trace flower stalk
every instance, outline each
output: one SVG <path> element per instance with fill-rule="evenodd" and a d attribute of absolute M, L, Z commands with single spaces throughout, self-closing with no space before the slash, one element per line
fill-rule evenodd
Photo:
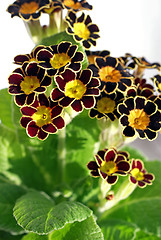
<path fill-rule="evenodd" d="M 58 146 L 57 150 L 58 154 L 58 175 L 60 180 L 60 184 L 63 184 L 65 181 L 65 174 L 66 158 L 66 128 L 64 128 L 58 132 Z"/>

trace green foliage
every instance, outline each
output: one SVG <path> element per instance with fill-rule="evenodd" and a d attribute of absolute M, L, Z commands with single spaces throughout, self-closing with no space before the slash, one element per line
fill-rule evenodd
<path fill-rule="evenodd" d="M 99 223 L 103 228 L 106 235 L 108 231 L 107 228 L 110 220 L 116 221 L 119 226 L 124 227 L 129 224 L 134 227 L 133 232 L 134 234 L 137 229 L 141 231 L 138 235 L 145 231 L 145 237 L 147 233 L 147 235 L 152 236 L 156 239 L 160 237 L 161 229 L 161 194 L 160 190 L 161 182 L 160 176 L 161 162 L 157 161 L 152 162 L 146 162 L 147 169 L 154 173 L 155 177 L 154 185 L 148 186 L 144 189 L 137 188 L 133 194 L 127 199 L 119 203 L 119 204 L 108 210 L 101 216 Z M 111 226 L 112 232 L 115 232 L 115 224 Z M 132 231 L 132 228 L 130 227 L 129 231 Z M 140 238 L 135 238 L 138 239 Z M 153 238 L 148 238 L 151 239 Z M 122 225 L 123 222 L 123 226 Z"/>
<path fill-rule="evenodd" d="M 22 188 L 18 186 L 12 184 L 6 183 L 0 183 L 0 230 L 8 231 L 9 232 L 13 234 L 18 234 L 24 232 L 23 229 L 18 226 L 13 216 L 13 208 L 15 203 L 17 199 L 27 192 Z"/>
<path fill-rule="evenodd" d="M 70 202 L 64 201 L 56 205 L 53 200 L 49 198 L 46 194 L 37 192 L 32 192 L 25 195 L 18 199 L 14 208 L 14 215 L 19 225 L 23 227 L 25 230 L 34 232 L 40 234 L 47 234 L 54 230 L 62 229 L 67 223 L 72 223 L 77 221 L 81 222 L 92 215 L 92 211 L 88 208 L 80 203 L 76 202 Z"/>

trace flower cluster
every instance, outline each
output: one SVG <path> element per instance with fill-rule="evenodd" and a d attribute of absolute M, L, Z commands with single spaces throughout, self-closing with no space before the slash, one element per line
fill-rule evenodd
<path fill-rule="evenodd" d="M 149 173 L 144 169 L 144 165 L 142 161 L 138 159 L 134 159 L 130 160 L 129 158 L 129 154 L 127 152 L 123 151 L 118 151 L 114 148 L 109 148 L 111 149 L 106 149 L 98 151 L 98 152 L 95 156 L 95 161 L 90 161 L 87 165 L 88 169 L 91 171 L 91 175 L 94 177 L 100 177 L 104 180 L 109 184 L 112 185 L 116 183 L 119 175 L 123 176 L 127 176 L 128 175 L 130 180 L 133 184 L 137 184 L 141 188 L 146 186 L 147 184 L 151 186 L 153 179 L 154 181 L 154 175 Z"/>
<path fill-rule="evenodd" d="M 82 12 L 84 10 L 91 10 L 92 6 L 85 0 L 17 0 L 7 8 L 8 12 L 11 13 L 11 17 L 17 16 L 23 19 L 36 43 L 41 42 L 30 53 L 16 55 L 13 62 L 19 66 L 10 75 L 8 79 L 9 85 L 9 93 L 14 96 L 15 103 L 19 107 L 22 114 L 20 121 L 21 126 L 26 129 L 27 135 L 32 138 L 36 137 L 41 140 L 45 140 L 49 134 L 54 134 L 65 127 L 68 123 L 65 118 L 66 112 L 70 109 L 74 116 L 81 113 L 84 109 L 88 110 L 89 116 L 92 119 L 96 118 L 99 126 L 103 122 L 117 122 L 122 129 L 121 133 L 124 139 L 129 138 L 138 137 L 142 139 L 154 140 L 161 129 L 161 65 L 158 63 L 151 63 L 143 57 L 137 57 L 130 54 L 123 56 L 113 57 L 109 51 L 105 49 L 100 51 L 90 51 L 91 46 L 96 46 L 96 42 L 99 37 L 99 27 L 93 23 L 91 17 Z M 129 176 L 130 181 L 140 187 L 144 187 L 151 184 L 154 179 L 153 175 L 148 173 L 144 168 L 143 162 L 138 159 L 130 159 L 128 153 L 124 151 L 118 150 L 114 147 L 105 146 L 105 149 L 99 150 L 95 157 L 95 161 L 90 161 L 87 166 L 90 171 L 92 176 L 101 178 L 111 185 L 115 184 L 118 180 L 118 176 Z M 41 25 L 39 19 L 42 14 L 49 14 L 49 24 Z M 158 73 L 148 79 L 143 75 L 148 69 L 158 71 Z M 50 36 L 51 44 L 41 44 L 42 39 Z M 67 13 L 65 18 L 63 12 L 65 9 Z M 114 196 L 109 195 L 108 200 Z"/>

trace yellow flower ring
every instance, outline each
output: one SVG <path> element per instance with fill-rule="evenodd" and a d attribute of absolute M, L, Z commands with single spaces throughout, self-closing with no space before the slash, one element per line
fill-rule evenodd
<path fill-rule="evenodd" d="M 136 96 L 135 98 L 131 97 L 128 98 L 118 105 L 118 112 L 121 114 L 120 121 L 124 128 L 123 131 L 123 135 L 127 136 L 128 137 L 132 137 L 136 134 L 142 139 L 146 138 L 149 140 L 154 140 L 157 136 L 157 132 L 161 129 L 161 125 L 160 123 L 161 119 L 161 115 L 159 111 L 158 112 L 158 108 L 157 104 L 150 100 L 148 100 L 144 97 L 140 96 Z"/>
<path fill-rule="evenodd" d="M 71 10 L 75 12 L 82 10 L 92 10 L 93 7 L 85 0 L 61 0 L 62 4 L 65 9 Z"/>
<path fill-rule="evenodd" d="M 57 88 L 53 89 L 51 93 L 51 99 L 54 101 L 58 101 L 60 106 L 64 107 L 68 107 L 70 105 L 76 112 L 80 112 L 83 111 L 83 108 L 89 109 L 93 107 L 95 104 L 95 97 L 100 95 L 99 87 L 100 83 L 98 79 L 93 77 L 92 76 L 92 71 L 90 70 L 83 70 L 77 73 L 72 70 L 67 68 L 62 74 L 55 77 L 55 81 L 57 85 Z"/>
<path fill-rule="evenodd" d="M 100 150 L 95 156 L 95 160 L 97 161 L 92 161 L 87 164 L 88 169 L 91 170 L 91 175 L 95 177 L 99 177 L 100 176 L 107 181 L 107 183 L 111 184 L 112 185 L 116 183 L 118 179 L 118 175 L 127 175 L 127 174 L 130 169 L 130 165 L 128 161 L 128 155 L 124 152 L 117 151 L 115 148 L 109 148 L 111 149 Z"/>
<path fill-rule="evenodd" d="M 24 21 L 35 20 L 39 19 L 40 16 L 43 8 L 48 8 L 50 4 L 50 1 L 48 0 L 40 0 L 36 1 L 32 0 L 28 0 L 24 1 L 25 0 L 18 0 L 20 1 L 15 1 L 13 4 L 9 5 L 8 9 L 7 10 L 10 14 L 11 12 L 11 17 L 18 16 L 24 20 Z"/>
<path fill-rule="evenodd" d="M 9 90 L 8 90 L 10 94 L 14 95 L 14 98 L 15 102 L 18 106 L 22 106 L 25 104 L 30 105 L 34 102 L 35 98 L 36 95 L 44 93 L 46 91 L 46 87 L 50 85 L 51 83 L 51 77 L 47 76 L 46 77 L 45 70 L 41 68 L 40 68 L 36 62 L 25 62 L 22 66 L 22 68 L 18 68 L 14 70 L 8 79 L 9 85 Z"/>
<path fill-rule="evenodd" d="M 26 131 L 29 136 L 33 138 L 33 137 L 37 137 L 41 140 L 45 140 L 48 136 L 49 134 L 53 134 L 57 132 L 58 129 L 62 129 L 65 125 L 65 123 L 62 117 L 60 116 L 62 112 L 62 107 L 58 106 L 58 104 L 56 103 L 51 102 L 44 94 L 40 94 L 36 99 L 33 105 L 31 106 L 25 106 L 21 108 L 21 112 L 23 115 L 21 118 L 20 122 L 22 126 L 22 127 L 26 128 Z"/>
<path fill-rule="evenodd" d="M 131 169 L 129 173 L 130 175 L 130 181 L 134 184 L 138 184 L 138 186 L 142 188 L 146 186 L 147 185 L 151 185 L 153 180 L 154 180 L 154 175 L 150 173 L 147 173 L 145 169 L 144 170 L 144 165 L 142 161 L 138 159 L 132 159 Z"/>
<path fill-rule="evenodd" d="M 66 20 L 69 26 L 68 27 L 66 30 L 68 34 L 73 35 L 73 37 L 77 42 L 81 41 L 85 49 L 89 49 L 91 46 L 92 45 L 96 46 L 96 38 L 97 40 L 100 36 L 98 35 L 99 31 L 99 29 L 97 25 L 92 23 L 92 21 L 89 15 L 85 16 L 85 15 L 83 12 L 80 17 L 77 18 L 75 13 L 70 11 L 67 15 Z"/>
<path fill-rule="evenodd" d="M 132 84 L 133 75 L 132 77 L 121 65 L 117 58 L 109 57 L 111 56 L 107 56 L 105 57 L 99 57 L 95 58 L 95 64 L 92 64 L 87 67 L 92 70 L 94 75 L 94 76 L 99 78 L 101 82 L 101 86 L 100 87 L 101 91 L 105 91 L 108 94 L 110 94 L 118 90 L 125 92 L 128 86 L 129 88 Z"/>
<path fill-rule="evenodd" d="M 83 61 L 84 57 L 82 52 L 78 51 L 77 52 L 78 46 L 76 45 L 72 45 L 72 43 L 65 41 L 57 45 L 53 45 L 44 49 L 41 49 L 37 54 L 37 59 L 39 62 L 40 67 L 46 69 L 47 73 L 49 76 L 53 76 L 61 72 L 63 72 L 66 67 L 73 69 L 75 71 L 79 71 L 81 67 L 81 62 Z"/>
<path fill-rule="evenodd" d="M 112 121 L 119 118 L 120 116 L 120 115 L 117 110 L 117 107 L 120 102 L 124 99 L 124 96 L 122 92 L 118 91 L 114 92 L 116 93 L 108 94 L 102 91 L 100 96 L 96 98 L 96 102 L 95 106 L 91 109 L 89 111 L 89 115 L 91 118 L 95 118 L 100 119 L 104 117 L 106 117 L 110 119 Z"/>

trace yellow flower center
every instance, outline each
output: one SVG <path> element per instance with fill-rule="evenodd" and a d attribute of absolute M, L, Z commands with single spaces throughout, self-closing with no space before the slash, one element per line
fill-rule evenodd
<path fill-rule="evenodd" d="M 78 100 L 82 98 L 82 97 L 86 91 L 86 87 L 81 81 L 76 79 L 77 80 L 73 80 L 67 83 L 65 87 L 65 96 L 67 96 L 71 98 L 74 98 Z"/>
<path fill-rule="evenodd" d="M 115 101 L 107 97 L 105 97 L 101 98 L 99 101 L 98 99 L 97 106 L 97 110 L 101 113 L 112 113 L 114 111 L 115 105 Z"/>
<path fill-rule="evenodd" d="M 134 109 L 132 110 L 131 110 L 129 115 L 128 117 L 129 125 L 134 128 L 137 129 L 141 130 L 145 130 L 149 124 L 150 123 L 150 119 L 148 115 L 145 113 L 143 109 Z"/>
<path fill-rule="evenodd" d="M 161 92 L 161 83 L 158 84 L 158 88 Z"/>
<path fill-rule="evenodd" d="M 82 23 L 77 22 L 79 23 L 74 23 L 74 34 L 81 38 L 84 38 L 82 39 L 87 40 L 89 38 L 90 34 L 90 32 L 85 24 L 86 23 L 80 22 Z"/>
<path fill-rule="evenodd" d="M 20 85 L 22 92 L 23 90 L 25 94 L 28 95 L 33 92 L 36 88 L 40 87 L 40 83 L 38 78 L 35 76 L 26 76 L 24 77 L 24 81 L 22 81 Z"/>
<path fill-rule="evenodd" d="M 34 1 L 33 2 L 27 3 L 26 2 L 22 4 L 19 11 L 21 12 L 19 13 L 26 14 L 31 14 L 36 12 L 39 8 L 39 4 Z"/>
<path fill-rule="evenodd" d="M 65 6 L 69 7 L 75 10 L 80 9 L 81 8 L 81 4 L 78 2 L 76 3 L 72 0 L 64 0 L 63 2 Z"/>
<path fill-rule="evenodd" d="M 110 176 L 118 170 L 117 167 L 116 163 L 112 161 L 107 161 L 109 162 L 103 161 L 101 165 L 100 170 L 105 173 L 109 176 Z"/>
<path fill-rule="evenodd" d="M 54 56 L 50 59 L 50 63 L 53 68 L 58 69 L 64 66 L 68 63 L 72 61 L 71 60 L 69 56 L 65 53 L 57 53 L 59 54 L 54 54 Z"/>
<path fill-rule="evenodd" d="M 32 119 L 37 123 L 35 124 L 39 127 L 41 127 L 47 124 L 51 123 L 51 113 L 50 108 L 49 108 L 45 106 L 41 106 L 37 108 L 37 112 L 34 113 L 32 117 Z"/>
<path fill-rule="evenodd" d="M 135 169 L 132 169 L 130 173 L 131 173 L 131 174 L 137 181 L 141 181 L 144 180 L 144 176 L 143 172 L 142 172 L 137 168 L 133 168 Z"/>
<path fill-rule="evenodd" d="M 120 81 L 121 75 L 119 71 L 114 68 L 110 66 L 105 66 L 107 67 L 102 67 L 99 71 L 99 76 L 102 81 L 107 82 L 116 82 L 116 83 Z"/>

